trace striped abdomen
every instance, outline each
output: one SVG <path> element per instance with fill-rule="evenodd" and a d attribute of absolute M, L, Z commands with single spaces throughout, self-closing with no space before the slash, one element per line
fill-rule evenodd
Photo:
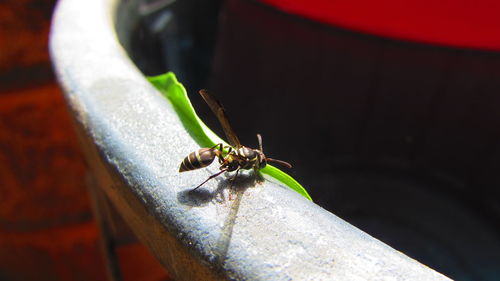
<path fill-rule="evenodd" d="M 216 156 L 216 148 L 203 148 L 191 153 L 184 159 L 179 168 L 179 172 L 189 171 L 205 167 L 212 163 Z"/>

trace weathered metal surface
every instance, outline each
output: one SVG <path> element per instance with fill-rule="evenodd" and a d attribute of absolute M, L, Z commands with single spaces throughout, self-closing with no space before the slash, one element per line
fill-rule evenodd
<path fill-rule="evenodd" d="M 211 181 L 194 193 L 188 191 L 217 170 L 216 165 L 200 170 L 179 174 L 178 169 L 183 157 L 199 148 L 182 126 L 172 107 L 144 78 L 129 59 L 117 40 L 113 25 L 116 1 L 94 0 L 87 1 L 65 0 L 59 3 L 54 19 L 51 40 L 51 52 L 58 78 L 66 93 L 66 98 L 76 120 L 77 128 L 87 159 L 99 184 L 141 241 L 150 249 L 176 280 L 449 280 L 444 276 L 393 249 L 278 183 L 268 181 L 256 185 L 250 175 L 244 176 L 236 182 L 238 189 L 228 201 L 227 178 L 221 177 Z"/>

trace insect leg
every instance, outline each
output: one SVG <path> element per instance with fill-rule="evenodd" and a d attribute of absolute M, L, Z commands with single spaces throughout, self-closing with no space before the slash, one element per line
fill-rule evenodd
<path fill-rule="evenodd" d="M 223 149 L 223 144 L 221 143 L 217 144 L 215 146 L 211 147 L 211 149 L 215 149 L 216 148 L 220 151 L 224 150 Z"/>
<path fill-rule="evenodd" d="M 229 188 L 229 200 L 231 201 L 232 199 L 231 192 L 233 185 L 234 182 L 236 178 L 237 177 L 240 170 L 240 168 L 239 166 L 236 170 L 236 171 L 235 175 L 231 178 L 231 182 Z"/>
<path fill-rule="evenodd" d="M 230 146 L 225 146 L 223 147 L 227 149 L 227 154 L 230 154 L 233 150 L 234 149 Z"/>
<path fill-rule="evenodd" d="M 237 177 L 240 170 L 239 166 L 236 170 L 236 171 L 235 175 L 231 178 L 231 182 L 229 188 L 230 189 L 231 189 L 236 178 Z"/>
<path fill-rule="evenodd" d="M 209 177 L 203 182 L 193 189 L 190 191 L 193 191 L 199 188 L 200 187 L 204 184 L 211 179 L 216 177 L 218 176 L 227 170 L 227 168 L 226 168 L 224 169 L 223 169 L 215 174 L 214 174 Z"/>
<path fill-rule="evenodd" d="M 219 163 L 221 163 L 221 165 L 224 161 L 223 149 L 223 145 L 224 144 L 220 143 L 212 147 L 211 148 L 211 149 L 215 149 L 215 154 L 218 159 L 219 159 Z"/>
<path fill-rule="evenodd" d="M 258 182 L 263 182 L 264 180 L 264 179 L 258 168 L 255 165 L 253 169 L 254 170 L 254 174 L 257 181 Z"/>

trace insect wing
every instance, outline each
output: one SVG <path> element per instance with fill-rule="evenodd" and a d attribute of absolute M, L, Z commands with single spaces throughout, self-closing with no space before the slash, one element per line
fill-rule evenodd
<path fill-rule="evenodd" d="M 203 89 L 199 91 L 200 94 L 206 102 L 217 117 L 222 126 L 222 127 L 231 146 L 238 148 L 242 146 L 228 119 L 224 108 L 221 103 L 205 90 Z"/>

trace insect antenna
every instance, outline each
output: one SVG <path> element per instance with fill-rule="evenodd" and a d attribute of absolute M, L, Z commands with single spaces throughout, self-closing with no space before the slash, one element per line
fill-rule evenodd
<path fill-rule="evenodd" d="M 277 163 L 284 166 L 288 168 L 292 168 L 292 165 L 287 162 L 280 160 L 270 158 L 266 157 L 265 159 L 268 163 L 269 162 Z M 263 153 L 263 151 L 262 138 L 260 134 L 257 134 L 257 137 L 259 146 L 259 150 Z"/>
<path fill-rule="evenodd" d="M 262 138 L 260 134 L 257 134 L 259 149 L 263 154 L 263 151 Z"/>
<path fill-rule="evenodd" d="M 292 165 L 290 163 L 280 160 L 269 158 L 266 157 L 266 161 L 268 162 L 277 163 L 286 167 L 290 169 L 291 167 L 292 169 Z"/>

